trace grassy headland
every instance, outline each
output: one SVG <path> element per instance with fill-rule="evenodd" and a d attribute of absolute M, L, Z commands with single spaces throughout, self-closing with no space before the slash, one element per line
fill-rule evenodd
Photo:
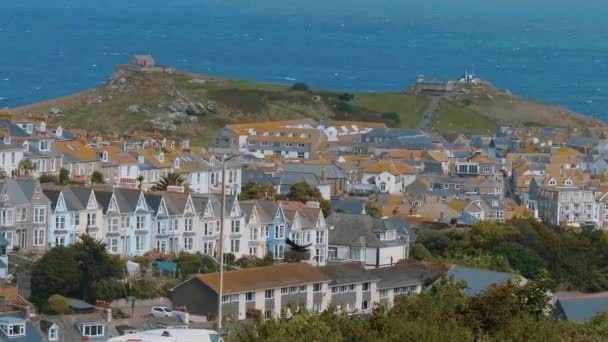
<path fill-rule="evenodd" d="M 178 135 L 183 134 L 191 136 L 193 145 L 200 146 L 209 145 L 221 126 L 225 124 L 269 120 L 304 118 L 386 122 L 390 127 L 416 127 L 430 101 L 429 96 L 408 91 L 388 93 L 362 93 L 346 94 L 338 92 L 312 89 L 294 89 L 288 85 L 262 83 L 177 72 L 171 73 L 129 73 L 115 75 L 101 87 L 64 97 L 13 109 L 16 115 L 51 113 L 50 118 L 68 128 L 80 128 L 103 133 L 126 133 L 159 130 Z M 499 125 L 536 125 L 581 127 L 602 124 L 598 119 L 581 115 L 558 108 L 529 101 L 499 92 L 490 86 L 486 85 L 441 101 L 440 109 L 429 127 L 438 131 L 483 132 L 494 129 Z"/>

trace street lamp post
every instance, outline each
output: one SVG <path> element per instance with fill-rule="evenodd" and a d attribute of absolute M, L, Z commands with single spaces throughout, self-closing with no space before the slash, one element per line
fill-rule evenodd
<path fill-rule="evenodd" d="M 218 316 L 217 321 L 218 323 L 217 328 L 219 333 L 222 328 L 222 308 L 223 286 L 224 261 L 223 248 L 224 227 L 225 213 L 225 184 L 226 162 L 237 157 L 241 156 L 243 154 L 237 154 L 226 158 L 225 154 L 222 159 L 221 188 L 221 200 L 220 227 L 219 248 L 219 252 L 218 256 L 220 260 L 219 261 L 219 284 L 218 307 Z"/>

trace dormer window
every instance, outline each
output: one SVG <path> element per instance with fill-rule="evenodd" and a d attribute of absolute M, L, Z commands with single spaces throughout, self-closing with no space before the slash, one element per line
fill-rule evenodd
<path fill-rule="evenodd" d="M 572 185 L 572 181 L 570 179 L 566 179 L 568 180 L 565 180 L 564 184 L 567 186 L 571 186 Z"/>
<path fill-rule="evenodd" d="M 49 151 L 50 146 L 49 141 L 45 140 L 40 140 L 39 143 L 39 150 L 42 151 Z"/>
<path fill-rule="evenodd" d="M 93 337 L 104 336 L 104 325 L 102 324 L 84 324 L 80 326 L 81 337 L 82 336 L 89 337 Z"/>
<path fill-rule="evenodd" d="M 158 154 L 157 158 L 160 162 L 164 162 L 164 153 L 159 153 L 161 154 Z"/>
<path fill-rule="evenodd" d="M 103 151 L 102 156 L 102 161 L 104 162 L 108 162 L 108 153 L 107 151 Z"/>
<path fill-rule="evenodd" d="M 4 144 L 11 144 L 11 137 L 7 135 L 8 136 L 5 136 L 3 140 L 4 142 Z"/>
<path fill-rule="evenodd" d="M 548 185 L 552 186 L 556 185 L 556 181 L 554 179 L 550 179 L 552 180 L 549 180 Z"/>
<path fill-rule="evenodd" d="M 53 326 L 49 328 L 48 333 L 48 337 L 49 341 L 58 341 L 58 330 L 57 326 L 53 325 Z"/>
<path fill-rule="evenodd" d="M 142 155 L 138 156 L 138 161 L 141 165 L 142 164 L 146 161 L 145 160 L 144 156 L 140 156 Z"/>
<path fill-rule="evenodd" d="M 180 167 L 180 160 L 178 157 L 176 160 L 175 158 L 174 164 L 174 168 L 179 169 Z"/>
<path fill-rule="evenodd" d="M 25 336 L 25 322 L 22 321 L 20 322 L 6 320 L 2 320 L 4 321 L 0 321 L 0 329 L 6 336 L 11 337 L 16 337 Z"/>
<path fill-rule="evenodd" d="M 492 207 L 498 207 L 499 204 L 497 200 L 493 200 L 492 203 Z"/>
<path fill-rule="evenodd" d="M 26 131 L 28 134 L 32 134 L 33 132 L 33 125 L 32 123 L 28 123 L 26 126 Z"/>
<path fill-rule="evenodd" d="M 62 127 L 58 127 L 56 131 L 56 134 L 58 137 L 62 137 L 63 131 Z"/>
<path fill-rule="evenodd" d="M 24 150 L 27 151 L 29 151 L 29 143 L 26 139 L 26 141 L 24 141 L 23 146 L 22 144 Z"/>
<path fill-rule="evenodd" d="M 40 125 L 40 132 L 45 132 L 46 130 L 46 126 L 44 122 L 41 122 Z"/>

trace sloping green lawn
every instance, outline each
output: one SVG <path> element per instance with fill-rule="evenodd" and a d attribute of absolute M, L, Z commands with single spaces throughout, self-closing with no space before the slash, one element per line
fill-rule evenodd
<path fill-rule="evenodd" d="M 493 121 L 485 116 L 475 111 L 447 100 L 442 100 L 440 104 L 440 110 L 435 114 L 435 119 L 429 128 L 441 132 L 449 132 L 449 131 L 465 133 L 483 133 L 494 132 L 497 128 L 497 124 Z"/>
<path fill-rule="evenodd" d="M 355 106 L 379 113 L 396 112 L 400 120 L 398 127 L 415 127 L 422 118 L 422 113 L 428 105 L 430 100 L 427 96 L 408 93 L 357 93 L 353 106 Z"/>

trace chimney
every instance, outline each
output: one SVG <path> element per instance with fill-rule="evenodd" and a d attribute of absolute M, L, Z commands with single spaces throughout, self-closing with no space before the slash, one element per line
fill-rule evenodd
<path fill-rule="evenodd" d="M 327 178 L 327 172 L 326 167 L 323 167 L 321 170 L 321 181 L 325 182 Z"/>
<path fill-rule="evenodd" d="M 95 306 L 100 309 L 103 310 L 104 314 L 104 320 L 108 323 L 112 321 L 112 310 L 109 303 L 107 301 L 97 300 Z"/>
<path fill-rule="evenodd" d="M 170 192 L 177 192 L 181 193 L 185 192 L 185 187 L 182 185 L 170 185 L 167 187 L 167 191 Z"/>

